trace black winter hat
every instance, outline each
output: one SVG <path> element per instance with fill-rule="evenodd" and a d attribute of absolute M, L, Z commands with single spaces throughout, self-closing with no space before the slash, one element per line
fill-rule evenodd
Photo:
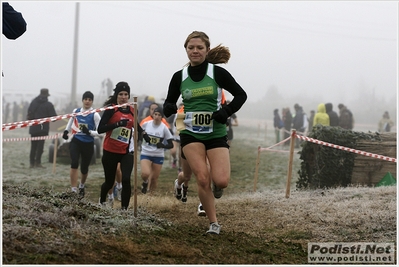
<path fill-rule="evenodd" d="M 164 116 L 163 109 L 159 107 L 158 107 L 156 108 L 155 108 L 153 113 L 157 112 L 161 114 L 162 118 Z"/>
<path fill-rule="evenodd" d="M 128 93 L 130 97 L 130 88 L 127 82 L 122 82 L 124 81 L 117 83 L 115 88 L 114 90 L 114 94 L 117 95 L 120 93 L 118 92 L 124 91 L 128 92 Z"/>
<path fill-rule="evenodd" d="M 82 100 L 84 100 L 86 98 L 91 98 L 89 99 L 94 100 L 94 96 L 92 92 L 88 91 L 86 91 L 82 96 Z"/>

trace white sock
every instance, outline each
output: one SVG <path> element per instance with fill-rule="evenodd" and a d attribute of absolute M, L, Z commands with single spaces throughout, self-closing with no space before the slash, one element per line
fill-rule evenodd
<path fill-rule="evenodd" d="M 79 186 L 79 188 L 84 188 L 85 186 L 85 184 L 80 183 Z"/>
<path fill-rule="evenodd" d="M 108 198 L 111 199 L 113 199 L 114 198 L 113 194 L 108 194 Z"/>
<path fill-rule="evenodd" d="M 122 187 L 122 183 L 117 182 L 116 185 L 117 189 L 121 189 Z"/>
<path fill-rule="evenodd" d="M 72 192 L 73 192 L 77 193 L 78 189 L 77 191 L 77 187 L 71 187 Z"/>

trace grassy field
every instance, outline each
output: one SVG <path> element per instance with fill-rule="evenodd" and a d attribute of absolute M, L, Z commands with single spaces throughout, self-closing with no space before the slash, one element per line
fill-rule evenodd
<path fill-rule="evenodd" d="M 3 204 L 3 264 L 307 264 L 307 243 L 312 242 L 392 242 L 396 242 L 396 187 L 363 188 L 355 187 L 308 191 L 296 191 L 295 184 L 300 163 L 299 155 L 294 154 L 291 196 L 285 199 L 288 161 L 288 148 L 280 147 L 281 152 L 261 152 L 256 192 L 254 192 L 254 179 L 258 146 L 268 147 L 274 144 L 274 131 L 243 125 L 235 128 L 235 138 L 230 151 L 232 168 L 230 183 L 222 198 L 216 201 L 218 219 L 223 228 L 219 236 L 204 235 L 208 225 L 208 219 L 195 215 L 199 201 L 194 177 L 190 184 L 187 204 L 173 198 L 173 183 L 177 174 L 176 169 L 171 168 L 169 158 L 165 163 L 160 176 L 157 190 L 151 194 L 143 195 L 138 190 L 136 204 L 132 196 L 130 209 L 126 212 L 120 211 L 120 202 L 115 201 L 113 208 L 99 208 L 97 204 L 101 184 L 104 180 L 101 159 L 91 166 L 87 183 L 87 196 L 82 200 L 70 192 L 68 159 L 59 159 L 55 168 L 48 160 L 48 147 L 51 141 L 46 141 L 43 163 L 47 169 L 29 169 L 29 141 L 3 142 L 2 152 Z M 3 132 L 3 139 L 14 137 L 28 137 L 27 128 Z M 137 180 L 140 187 L 140 164 L 136 175 L 132 175 L 132 180 Z M 137 213 L 134 217 L 134 203 Z"/>

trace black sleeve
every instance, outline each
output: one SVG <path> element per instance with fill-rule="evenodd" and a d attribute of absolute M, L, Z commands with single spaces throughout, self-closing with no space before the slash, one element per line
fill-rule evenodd
<path fill-rule="evenodd" d="M 215 66 L 214 72 L 215 74 L 215 80 L 219 86 L 227 91 L 233 95 L 233 98 L 231 102 L 227 106 L 230 108 L 232 113 L 235 113 L 240 109 L 247 99 L 247 95 L 246 93 L 241 86 L 237 83 L 233 77 L 228 71 L 223 68 L 219 66 Z"/>
<path fill-rule="evenodd" d="M 173 144 L 173 139 L 169 139 L 168 138 L 167 143 L 164 147 L 166 149 L 172 149 L 174 145 Z"/>
<path fill-rule="evenodd" d="M 5 36 L 9 39 L 15 40 L 16 39 L 22 35 L 26 30 L 26 26 L 27 24 L 23 17 L 21 13 L 16 11 L 13 7 L 6 2 L 2 2 L 3 14 L 3 26 L 2 31 Z"/>
<path fill-rule="evenodd" d="M 180 90 L 181 83 L 182 77 L 182 73 L 183 72 L 179 71 L 175 73 L 174 74 L 169 84 L 169 86 L 167 96 L 165 100 L 164 105 L 167 103 L 176 104 L 176 103 L 179 98 L 181 93 Z"/>
<path fill-rule="evenodd" d="M 137 123 L 137 128 L 139 141 L 141 139 L 142 141 L 142 133 L 145 131 L 143 129 L 139 123 Z"/>
<path fill-rule="evenodd" d="M 99 123 L 99 125 L 97 131 L 100 134 L 106 132 L 115 128 L 115 125 L 113 124 L 107 124 L 109 120 L 110 120 L 114 113 L 114 110 L 108 109 L 110 110 L 105 110 L 103 114 Z"/>

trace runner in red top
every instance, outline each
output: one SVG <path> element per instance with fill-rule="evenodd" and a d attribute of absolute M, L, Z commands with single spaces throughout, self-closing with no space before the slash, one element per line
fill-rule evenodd
<path fill-rule="evenodd" d="M 106 133 L 104 140 L 102 162 L 104 170 L 105 180 L 101 187 L 100 203 L 105 204 L 107 194 L 114 184 L 117 167 L 119 162 L 122 175 L 122 188 L 121 205 L 122 209 L 127 209 L 129 205 L 131 194 L 131 183 L 130 179 L 133 168 L 133 162 L 134 144 L 133 140 L 134 122 L 134 109 L 129 105 L 119 107 L 112 109 L 106 110 L 103 115 L 99 124 L 98 133 Z M 114 89 L 114 93 L 104 104 L 105 106 L 114 105 L 120 105 L 127 104 L 130 97 L 130 86 L 125 82 L 119 82 Z M 138 124 L 138 135 L 143 134 L 144 139 L 149 140 L 149 136 L 143 133 L 143 129 Z M 113 198 L 113 196 L 109 196 L 109 199 Z"/>

